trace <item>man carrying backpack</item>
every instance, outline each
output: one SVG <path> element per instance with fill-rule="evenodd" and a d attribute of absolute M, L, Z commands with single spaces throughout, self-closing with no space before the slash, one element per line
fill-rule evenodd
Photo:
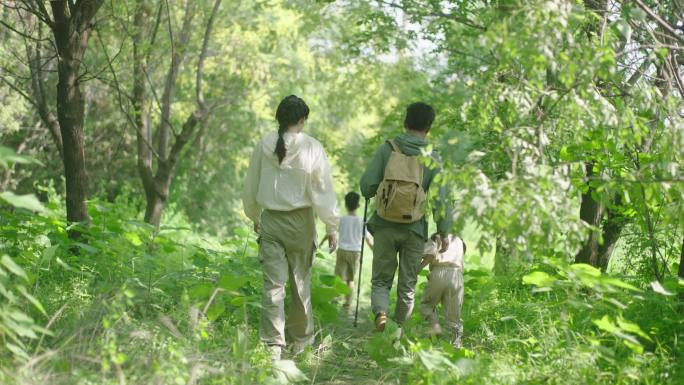
<path fill-rule="evenodd" d="M 361 190 L 366 200 L 376 195 L 376 211 L 368 222 L 368 227 L 375 240 L 372 274 L 371 306 L 375 319 L 375 326 L 378 331 L 384 331 L 389 305 L 389 295 L 397 266 L 399 271 L 395 320 L 400 325 L 410 317 L 414 304 L 415 287 L 426 240 L 428 233 L 428 226 L 424 216 L 427 193 L 440 169 L 424 166 L 419 159 L 422 149 L 428 145 L 426 139 L 435 117 L 434 109 L 428 104 L 420 102 L 408 105 L 404 124 L 406 132 L 392 140 L 389 140 L 378 149 L 361 179 Z M 448 249 L 449 241 L 448 235 L 452 222 L 450 210 L 447 206 L 446 188 L 440 188 L 439 198 L 433 204 L 436 223 L 439 236 L 437 241 L 442 253 Z"/>

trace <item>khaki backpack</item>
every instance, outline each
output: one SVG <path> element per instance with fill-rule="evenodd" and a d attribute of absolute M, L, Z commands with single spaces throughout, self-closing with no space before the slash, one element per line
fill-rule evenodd
<path fill-rule="evenodd" d="M 384 172 L 384 177 L 378 188 L 377 195 L 377 212 L 380 217 L 388 221 L 398 223 L 412 223 L 421 219 L 424 215 L 424 210 L 426 195 L 422 186 L 423 176 L 423 168 L 417 156 L 408 156 L 402 153 L 394 140 L 389 140 L 392 151 Z"/>

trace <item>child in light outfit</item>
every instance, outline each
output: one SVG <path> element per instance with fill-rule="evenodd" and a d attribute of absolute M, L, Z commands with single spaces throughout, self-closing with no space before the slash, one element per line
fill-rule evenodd
<path fill-rule="evenodd" d="M 361 248 L 363 240 L 363 219 L 356 215 L 356 211 L 359 207 L 360 194 L 354 192 L 350 192 L 345 197 L 345 204 L 347 211 L 347 215 L 340 218 L 339 237 L 338 249 L 336 259 L 335 274 L 345 282 L 349 288 L 349 292 L 346 296 L 343 307 L 347 313 L 351 312 L 351 304 L 354 285 L 354 279 L 358 272 Z M 366 232 L 366 241 L 369 247 L 373 247 L 372 237 Z"/>
<path fill-rule="evenodd" d="M 462 347 L 463 324 L 461 318 L 461 310 L 464 294 L 464 280 L 463 276 L 464 266 L 464 257 L 466 246 L 462 239 L 452 234 L 448 234 L 450 247 L 445 253 L 439 253 L 440 238 L 436 233 L 426 242 L 423 259 L 420 268 L 430 265 L 430 273 L 428 282 L 422 296 L 420 310 L 422 315 L 430 324 L 431 334 L 437 335 L 441 334 L 441 327 L 438 320 L 437 305 L 441 303 L 446 326 L 450 334 L 451 342 L 457 348 Z"/>

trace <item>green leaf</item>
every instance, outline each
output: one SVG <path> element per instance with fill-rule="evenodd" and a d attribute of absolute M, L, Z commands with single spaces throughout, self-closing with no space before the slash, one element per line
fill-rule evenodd
<path fill-rule="evenodd" d="M 246 285 L 250 281 L 250 277 L 246 276 L 224 275 L 220 278 L 218 285 L 221 288 L 227 291 L 234 291 L 239 289 Z"/>
<path fill-rule="evenodd" d="M 601 279 L 601 282 L 607 285 L 618 287 L 629 290 L 633 291 L 640 292 L 641 290 L 634 286 L 630 284 L 616 278 L 610 277 L 605 277 Z"/>
<path fill-rule="evenodd" d="M 335 275 L 326 274 L 322 274 L 319 278 L 322 284 L 329 286 L 333 286 L 334 285 L 336 276 Z"/>
<path fill-rule="evenodd" d="M 615 333 L 620 330 L 619 329 L 612 321 L 609 316 L 605 315 L 600 319 L 597 319 L 592 321 L 598 328 L 609 333 Z"/>
<path fill-rule="evenodd" d="M 43 251 L 40 263 L 43 264 L 41 263 L 49 262 L 54 256 L 58 248 L 57 244 L 49 247 L 44 250 Z"/>
<path fill-rule="evenodd" d="M 91 254 L 95 254 L 99 252 L 99 249 L 90 245 L 83 243 L 79 242 L 75 242 L 74 244 L 83 250 Z"/>
<path fill-rule="evenodd" d="M 246 304 L 251 302 L 255 304 L 260 305 L 258 301 L 256 296 L 237 296 L 239 297 L 235 297 L 230 300 L 230 305 L 234 306 L 235 307 L 241 307 Z"/>
<path fill-rule="evenodd" d="M 7 255 L 3 255 L 1 259 L 0 258 L 0 263 L 6 267 L 9 271 L 15 275 L 20 277 L 26 280 L 28 280 L 28 278 L 24 270 L 18 265 Z"/>
<path fill-rule="evenodd" d="M 135 246 L 139 246 L 142 245 L 142 241 L 138 235 L 138 234 L 130 232 L 128 232 L 124 234 L 124 237 Z"/>
<path fill-rule="evenodd" d="M 644 350 L 643 346 L 642 345 L 638 343 L 634 343 L 628 340 L 624 339 L 623 338 L 623 343 L 635 353 L 638 354 L 642 354 Z"/>
<path fill-rule="evenodd" d="M 212 293 L 212 286 L 206 283 L 201 283 L 192 287 L 188 292 L 190 297 L 195 300 L 208 300 Z"/>
<path fill-rule="evenodd" d="M 41 303 L 33 296 L 22 286 L 18 286 L 18 291 L 38 309 L 43 315 L 47 316 L 47 313 Z"/>
<path fill-rule="evenodd" d="M 251 231 L 246 228 L 242 227 L 237 227 L 234 232 L 236 236 L 240 238 L 244 238 L 248 237 L 251 233 Z"/>
<path fill-rule="evenodd" d="M 578 264 L 573 264 L 569 266 L 569 270 L 575 273 L 580 276 L 597 277 L 601 276 L 601 271 L 593 266 L 586 264 L 580 263 Z"/>
<path fill-rule="evenodd" d="M 76 271 L 72 267 L 65 262 L 59 257 L 58 256 L 55 260 L 57 264 L 65 269 L 65 270 L 70 271 Z"/>
<path fill-rule="evenodd" d="M 555 282 L 555 278 L 551 277 L 549 274 L 540 271 L 536 271 L 526 275 L 522 279 L 524 284 L 537 286 L 542 287 L 546 287 L 550 286 Z"/>
<path fill-rule="evenodd" d="M 623 37 L 625 41 L 629 43 L 630 39 L 631 39 L 632 31 L 631 27 L 627 21 L 623 20 L 617 20 L 614 25 L 617 30 Z"/>
<path fill-rule="evenodd" d="M 315 303 L 327 303 L 331 301 L 335 298 L 341 294 L 335 288 L 325 287 L 319 287 L 312 291 L 312 296 Z"/>
<path fill-rule="evenodd" d="M 194 255 L 193 260 L 193 265 L 194 265 L 199 268 L 205 268 L 209 266 L 210 262 L 208 258 L 205 254 L 199 252 Z"/>
<path fill-rule="evenodd" d="M 18 345 L 7 342 L 5 345 L 6 348 L 15 355 L 22 358 L 27 359 L 29 358 L 24 349 Z"/>
<path fill-rule="evenodd" d="M 641 329 L 639 325 L 626 321 L 621 317 L 617 317 L 617 325 L 623 330 L 630 333 L 635 334 L 649 341 L 652 341 L 650 337 Z"/>
<path fill-rule="evenodd" d="M 0 167 L 7 168 L 10 163 L 27 164 L 31 164 L 44 165 L 34 158 L 27 156 L 22 155 L 18 155 L 15 151 L 9 148 L 0 145 Z"/>
<path fill-rule="evenodd" d="M 25 209 L 36 212 L 44 212 L 46 211 L 44 207 L 40 201 L 32 194 L 22 195 L 17 195 L 9 191 L 4 192 L 0 193 L 0 198 L 15 207 Z"/>
<path fill-rule="evenodd" d="M 209 308 L 207 312 L 207 318 L 211 321 L 215 321 L 219 317 L 225 312 L 226 308 L 225 304 L 221 301 L 215 301 Z"/>

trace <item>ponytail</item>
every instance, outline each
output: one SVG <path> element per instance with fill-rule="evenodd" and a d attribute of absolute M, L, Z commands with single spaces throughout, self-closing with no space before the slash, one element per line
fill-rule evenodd
<path fill-rule="evenodd" d="M 281 125 L 280 124 L 278 131 L 278 138 L 274 152 L 277 156 L 280 164 L 286 156 L 287 150 L 285 146 L 284 137 L 283 139 L 283 134 L 287 131 L 288 127 Z"/>
<path fill-rule="evenodd" d="M 278 138 L 274 152 L 277 156 L 280 164 L 286 156 L 287 152 L 283 135 L 292 126 L 297 124 L 302 119 L 307 119 L 309 114 L 309 108 L 302 99 L 294 95 L 289 95 L 282 100 L 278 106 L 276 113 L 276 118 L 279 124 L 278 134 Z"/>

